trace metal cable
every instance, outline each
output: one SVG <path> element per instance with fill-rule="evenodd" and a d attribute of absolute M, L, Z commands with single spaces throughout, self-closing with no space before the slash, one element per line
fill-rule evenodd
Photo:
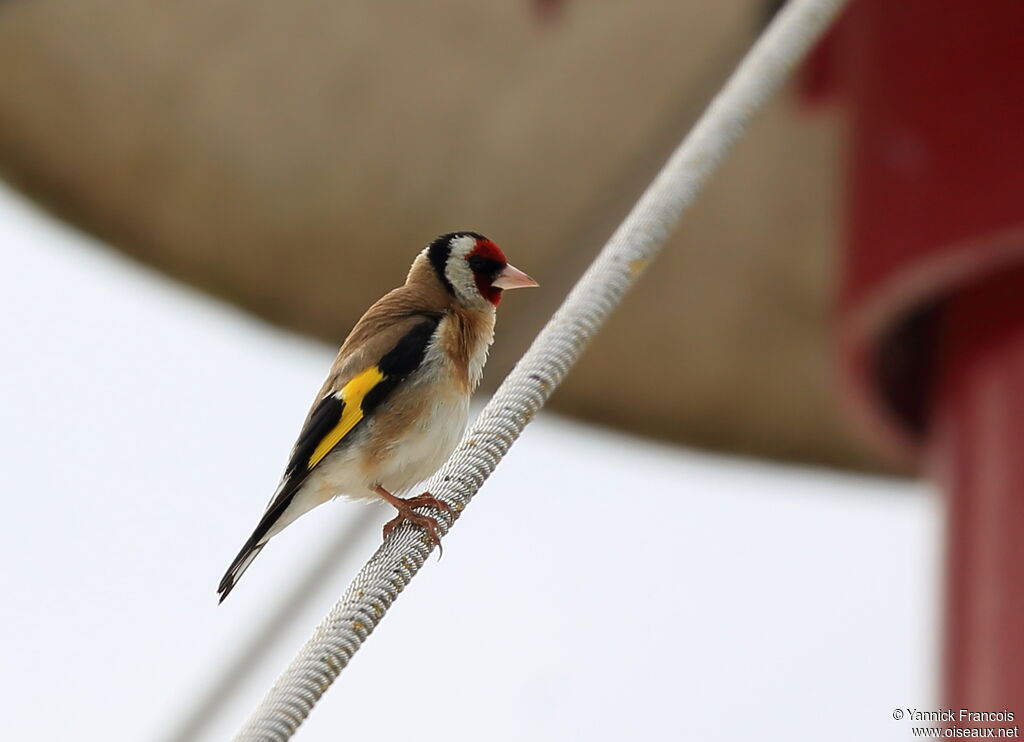
<path fill-rule="evenodd" d="M 616 305 L 658 251 L 717 164 L 743 132 L 756 110 L 773 94 L 813 43 L 820 37 L 847 0 L 790 0 L 760 37 L 714 100 L 490 401 L 448 462 L 429 482 L 426 489 L 453 507 L 453 516 L 436 513 L 440 531 L 445 533 L 563 378 Z M 407 524 L 396 530 L 371 557 L 235 738 L 237 742 L 283 742 L 290 738 L 433 550 L 420 531 Z"/>

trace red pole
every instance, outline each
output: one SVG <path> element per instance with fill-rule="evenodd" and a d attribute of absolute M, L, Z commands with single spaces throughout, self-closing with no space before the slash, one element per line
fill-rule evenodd
<path fill-rule="evenodd" d="M 934 406 L 934 423 L 927 444 L 928 465 L 947 496 L 947 583 L 945 599 L 944 704 L 958 714 L 960 709 L 1015 712 L 1016 718 L 1003 724 L 973 723 L 958 726 L 1024 726 L 1020 715 L 1024 713 L 1024 270 L 1016 269 L 984 281 L 952 297 L 944 308 L 940 327 L 939 354 L 940 375 Z"/>
<path fill-rule="evenodd" d="M 856 0 L 804 71 L 804 92 L 812 101 L 835 100 L 848 114 L 845 237 L 839 273 L 837 344 L 847 399 L 879 440 L 911 464 L 924 463 L 946 497 L 947 531 L 942 703 L 958 719 L 960 709 L 983 713 L 1013 712 L 1013 721 L 998 722 L 968 717 L 953 725 L 983 732 L 988 728 L 1024 726 L 1024 93 L 1024 1 L 998 0 L 972 4 L 956 0 Z"/>

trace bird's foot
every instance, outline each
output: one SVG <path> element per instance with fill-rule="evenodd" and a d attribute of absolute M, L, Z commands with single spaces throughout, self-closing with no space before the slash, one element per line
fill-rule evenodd
<path fill-rule="evenodd" d="M 400 498 L 392 495 L 382 488 L 378 488 L 377 492 L 398 511 L 398 515 L 384 526 L 383 533 L 384 539 L 405 521 L 424 530 L 430 543 L 439 547 L 439 554 L 441 549 L 439 528 L 436 518 L 415 512 L 416 508 L 429 507 L 448 513 L 452 512 L 451 506 L 427 492 L 412 498 Z"/>

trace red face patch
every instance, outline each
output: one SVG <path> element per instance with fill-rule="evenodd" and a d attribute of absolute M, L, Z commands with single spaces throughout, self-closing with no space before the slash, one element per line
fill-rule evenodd
<path fill-rule="evenodd" d="M 473 249 L 467 254 L 466 258 L 470 265 L 478 291 L 486 299 L 495 306 L 499 305 L 503 290 L 492 285 L 493 281 L 508 263 L 503 252 L 496 244 L 486 239 L 478 239 Z"/>

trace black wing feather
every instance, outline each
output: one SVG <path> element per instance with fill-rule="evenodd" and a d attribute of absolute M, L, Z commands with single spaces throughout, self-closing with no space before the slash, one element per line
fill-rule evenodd
<path fill-rule="evenodd" d="M 439 318 L 428 317 L 412 328 L 396 345 L 393 349 L 383 356 L 377 366 L 385 378 L 365 395 L 362 401 L 361 408 L 365 420 L 375 408 L 385 401 L 395 388 L 420 366 L 425 356 L 427 346 L 439 323 Z"/>

